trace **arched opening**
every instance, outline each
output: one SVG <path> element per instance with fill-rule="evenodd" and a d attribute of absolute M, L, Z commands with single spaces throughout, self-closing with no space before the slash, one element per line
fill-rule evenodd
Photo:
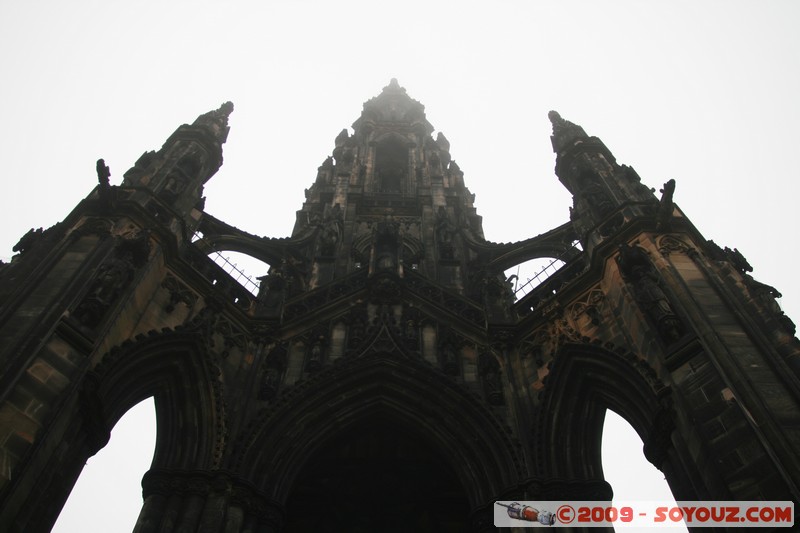
<path fill-rule="evenodd" d="M 669 506 L 675 505 L 675 499 L 663 473 L 650 463 L 642 452 L 643 442 L 631 425 L 617 413 L 607 409 L 603 428 L 602 447 L 602 459 L 604 478 L 611 486 L 614 492 L 614 503 L 640 501 L 657 501 Z M 671 526 L 677 530 L 688 531 L 684 524 Z"/>
<path fill-rule="evenodd" d="M 631 354 L 619 354 L 594 344 L 568 344 L 562 347 L 550 368 L 547 385 L 537 410 L 537 427 L 541 429 L 542 462 L 540 468 L 551 476 L 567 477 L 581 479 L 599 479 L 603 477 L 601 445 L 606 411 L 612 409 L 624 417 L 647 445 L 637 447 L 637 455 L 643 452 L 649 462 L 670 469 L 673 454 L 672 436 L 674 427 L 670 389 L 661 382 L 647 363 Z"/>
<path fill-rule="evenodd" d="M 337 465 L 339 453 L 346 455 L 348 443 L 375 442 L 373 458 L 353 467 L 365 480 L 377 479 L 376 484 L 360 483 L 378 496 L 390 494 L 397 482 L 399 487 L 416 486 L 417 493 L 424 494 L 426 483 L 446 488 L 442 493 L 458 495 L 454 501 L 466 501 L 473 511 L 519 479 L 519 449 L 485 406 L 468 391 L 422 361 L 398 354 L 373 353 L 341 359 L 339 363 L 322 369 L 295 389 L 292 402 L 284 402 L 262 412 L 251 433 L 241 435 L 242 452 L 237 455 L 235 465 L 248 465 L 252 483 L 272 499 L 298 508 L 300 501 L 311 507 L 318 504 L 315 483 L 327 486 L 324 497 L 337 498 L 342 486 L 349 486 L 351 478 L 340 472 L 326 472 L 323 465 Z M 408 467 L 397 469 L 394 463 L 409 464 L 415 461 L 435 469 L 429 474 L 419 473 Z M 396 472 L 401 481 L 392 481 L 382 470 Z M 335 478 L 339 484 L 324 485 L 322 479 Z"/>
<path fill-rule="evenodd" d="M 385 193 L 398 193 L 403 191 L 403 183 L 408 175 L 408 149 L 399 139 L 387 139 L 377 144 L 376 153 L 375 174 L 378 191 Z"/>
<path fill-rule="evenodd" d="M 305 531 L 385 531 L 452 532 L 468 530 L 470 506 L 465 492 L 449 462 L 422 435 L 383 417 L 374 417 L 334 438 L 309 460 L 301 471 L 286 503 L 287 518 L 286 533 Z"/>
<path fill-rule="evenodd" d="M 152 396 L 134 406 L 120 419 L 112 430 L 109 442 L 101 451 L 89 459 L 62 510 L 52 530 L 55 533 L 73 533 L 79 531 L 129 531 L 133 529 L 142 506 L 141 478 L 150 467 L 153 458 L 156 440 L 155 406 Z"/>
<path fill-rule="evenodd" d="M 520 299 L 538 286 L 562 267 L 566 262 L 557 258 L 541 257 L 526 261 L 506 270 L 504 274 L 509 281 L 516 301 Z"/>
<path fill-rule="evenodd" d="M 257 295 L 260 289 L 260 282 L 263 276 L 267 275 L 271 266 L 267 263 L 249 255 L 241 252 L 224 250 L 211 252 L 208 256 L 236 281 L 240 284 L 252 294 Z"/>

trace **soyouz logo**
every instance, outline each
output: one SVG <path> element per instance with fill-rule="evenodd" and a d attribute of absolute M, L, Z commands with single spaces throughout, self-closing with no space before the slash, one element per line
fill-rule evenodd
<path fill-rule="evenodd" d="M 632 528 L 672 528 L 681 526 L 696 527 L 792 527 L 794 523 L 794 503 L 790 501 L 685 501 L 681 502 L 645 501 L 606 502 L 600 501 L 521 501 L 505 502 L 497 501 L 494 510 L 494 525 L 498 527 L 614 527 L 619 529 Z"/>

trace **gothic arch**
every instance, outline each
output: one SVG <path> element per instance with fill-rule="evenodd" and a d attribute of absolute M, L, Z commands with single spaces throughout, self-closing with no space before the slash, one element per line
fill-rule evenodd
<path fill-rule="evenodd" d="M 448 459 L 474 509 L 517 483 L 521 476 L 520 452 L 512 442 L 509 430 L 501 425 L 479 398 L 465 390 L 443 374 L 422 361 L 400 357 L 396 354 L 374 354 L 351 359 L 328 368 L 284 393 L 270 410 L 264 411 L 243 443 L 244 448 L 237 458 L 237 465 L 248 465 L 253 483 L 274 500 L 285 502 L 305 462 L 332 439 L 340 436 L 367 420 L 376 417 L 387 419 L 430 436 L 428 443 Z"/>
<path fill-rule="evenodd" d="M 536 444 L 536 475 L 549 478 L 588 479 L 602 479 L 601 442 L 605 410 L 611 408 L 629 422 L 645 443 L 645 456 L 660 469 L 668 452 L 673 425 L 670 404 L 670 389 L 658 380 L 653 370 L 644 362 L 629 354 L 620 355 L 596 345 L 584 344 L 565 344 L 555 357 L 546 380 L 546 387 L 537 406 L 533 431 Z"/>
<path fill-rule="evenodd" d="M 14 503 L 16 524 L 24 524 L 24 531 L 41 532 L 50 530 L 88 459 L 106 445 L 112 428 L 129 409 L 146 398 L 154 396 L 158 428 L 153 467 L 192 470 L 212 469 L 219 461 L 224 425 L 217 371 L 204 346 L 204 341 L 197 328 L 186 328 L 179 331 L 153 332 L 112 349 L 95 369 L 86 374 L 78 390 L 63 399 L 64 415 L 60 437 L 62 452 L 57 454 L 45 449 L 38 460 L 46 462 L 42 474 L 36 474 L 37 490 Z"/>
<path fill-rule="evenodd" d="M 203 336 L 194 327 L 183 330 L 157 333 L 111 350 L 96 368 L 86 376 L 80 398 L 84 406 L 84 424 L 93 439 L 102 447 L 108 431 L 132 406 L 149 397 L 154 397 L 158 429 L 156 448 L 153 461 L 153 468 L 209 469 L 218 465 L 221 456 L 224 425 L 219 370 L 208 353 Z"/>
<path fill-rule="evenodd" d="M 413 144 L 403 136 L 390 132 L 376 140 L 374 144 L 374 161 L 373 168 L 376 192 L 385 193 L 401 193 L 408 190 L 408 181 L 410 177 L 409 151 Z"/>

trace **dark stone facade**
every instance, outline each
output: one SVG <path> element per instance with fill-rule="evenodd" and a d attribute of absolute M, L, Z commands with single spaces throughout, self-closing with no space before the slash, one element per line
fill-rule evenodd
<path fill-rule="evenodd" d="M 773 301 L 778 291 L 753 279 L 742 255 L 706 240 L 673 201 L 674 181 L 658 199 L 631 168 L 618 164 L 603 142 L 552 112 L 557 176 L 574 197 L 570 222 L 519 243 L 486 242 L 471 194 L 442 134 L 434 138 L 422 106 L 394 81 L 366 104 L 351 133 L 342 130 L 309 189 L 290 238 L 260 238 L 204 213 L 203 184 L 220 168 L 231 103 L 177 129 L 160 150 L 143 154 L 118 187 L 110 185 L 107 166 L 98 161 L 99 186 L 58 225 L 23 235 L 12 263 L 0 265 L 0 531 L 49 531 L 87 458 L 105 445 L 110 429 L 133 404 L 153 395 L 158 419 L 158 441 L 153 466 L 143 479 L 144 504 L 135 532 L 248 532 L 330 530 L 373 531 L 388 518 L 398 531 L 490 531 L 495 499 L 611 499 L 611 487 L 603 480 L 600 445 L 604 414 L 610 407 L 628 420 L 642 438 L 646 457 L 664 473 L 677 499 L 797 499 L 800 480 L 800 351 L 793 324 Z M 241 251 L 271 265 L 255 296 L 209 259 L 209 252 Z M 528 259 L 557 256 L 567 264 L 522 298 L 516 299 L 504 271 Z"/>

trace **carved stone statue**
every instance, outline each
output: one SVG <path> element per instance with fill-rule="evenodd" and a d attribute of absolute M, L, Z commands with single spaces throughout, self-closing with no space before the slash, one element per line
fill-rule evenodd
<path fill-rule="evenodd" d="M 683 324 L 677 316 L 672 307 L 667 296 L 660 285 L 660 277 L 653 267 L 646 251 L 639 246 L 622 243 L 619 247 L 619 254 L 617 262 L 625 280 L 631 285 L 637 302 L 651 321 L 655 323 L 657 330 L 664 341 L 668 343 L 674 342 L 682 336 L 684 331 Z"/>
<path fill-rule="evenodd" d="M 133 279 L 135 270 L 143 265 L 147 259 L 150 250 L 149 231 L 140 231 L 129 239 L 120 239 L 111 256 L 101 264 L 87 294 L 72 314 L 81 324 L 89 328 L 94 328 L 100 323 L 108 309 L 113 305 Z"/>
<path fill-rule="evenodd" d="M 281 379 L 287 363 L 287 352 L 285 344 L 279 343 L 268 354 L 265 362 L 266 368 L 258 395 L 258 399 L 266 401 L 272 400 L 276 396 L 280 386 Z"/>
<path fill-rule="evenodd" d="M 375 264 L 376 270 L 394 270 L 397 266 L 398 262 L 399 230 L 399 226 L 392 216 L 387 215 L 385 219 L 378 223 L 375 233 Z"/>
<path fill-rule="evenodd" d="M 22 254 L 30 250 L 41 238 L 43 234 L 43 228 L 36 229 L 32 228 L 24 235 L 20 239 L 12 248 L 12 251 Z"/>
<path fill-rule="evenodd" d="M 368 318 L 366 310 L 363 306 L 358 306 L 351 311 L 350 316 L 350 325 L 348 335 L 348 347 L 352 349 L 356 348 L 366 337 Z"/>
<path fill-rule="evenodd" d="M 453 240 L 456 230 L 455 226 L 451 223 L 444 207 L 440 205 L 437 211 L 435 231 L 440 259 L 455 259 Z"/>
<path fill-rule="evenodd" d="M 96 166 L 98 180 L 100 187 L 101 191 L 110 188 L 110 171 L 109 167 L 105 165 L 104 159 L 98 159 Z"/>
<path fill-rule="evenodd" d="M 419 350 L 419 335 L 418 328 L 416 322 L 412 319 L 407 319 L 405 325 L 405 335 L 407 342 L 407 347 L 411 350 L 415 351 Z"/>
<path fill-rule="evenodd" d="M 329 214 L 326 216 L 321 228 L 319 240 L 320 244 L 319 248 L 321 256 L 335 256 L 337 245 L 341 239 L 343 228 L 343 218 L 340 206 L 336 204 Z"/>
<path fill-rule="evenodd" d="M 320 333 L 314 340 L 309 351 L 308 359 L 306 365 L 306 371 L 310 372 L 314 372 L 318 370 L 322 367 L 324 352 L 324 347 L 326 343 L 326 337 Z"/>
<path fill-rule="evenodd" d="M 273 399 L 276 395 L 280 384 L 281 372 L 276 368 L 269 366 L 265 372 L 262 384 L 259 390 L 258 397 L 261 400 L 268 401 Z"/>
<path fill-rule="evenodd" d="M 671 221 L 674 207 L 673 199 L 676 183 L 674 179 L 671 179 L 667 182 L 666 182 L 661 190 L 662 194 L 657 214 L 657 228 L 662 231 L 668 229 L 670 221 Z"/>
<path fill-rule="evenodd" d="M 130 282 L 133 276 L 134 268 L 131 255 L 126 253 L 120 257 L 112 257 L 99 267 L 96 277 L 87 295 L 75 310 L 74 315 L 80 323 L 87 327 L 92 328 L 98 325 L 106 311 Z"/>
<path fill-rule="evenodd" d="M 486 352 L 482 352 L 479 357 L 478 362 L 478 370 L 482 380 L 485 395 L 488 402 L 493 405 L 503 405 L 503 396 L 499 362 L 490 354 Z"/>
<path fill-rule="evenodd" d="M 479 293 L 485 309 L 493 321 L 503 321 L 511 317 L 511 307 L 515 301 L 515 297 L 513 289 L 513 280 L 511 277 L 507 278 L 501 273 L 484 270 L 479 273 L 475 279 L 477 283 L 476 287 Z"/>
<path fill-rule="evenodd" d="M 456 375 L 460 372 L 458 358 L 456 354 L 456 342 L 452 335 L 449 331 L 445 331 L 442 339 L 439 344 L 439 348 L 441 356 L 441 362 L 443 371 L 450 375 Z"/>
<path fill-rule="evenodd" d="M 598 184 L 592 181 L 588 178 L 584 178 L 584 183 L 581 187 L 581 193 L 586 200 L 591 209 L 600 217 L 606 217 L 614 208 L 614 204 L 611 198 L 605 190 Z"/>
<path fill-rule="evenodd" d="M 276 310 L 282 305 L 285 295 L 287 283 L 280 265 L 271 266 L 267 275 L 258 278 L 261 282 L 257 298 L 261 303 L 261 307 L 268 311 Z"/>
<path fill-rule="evenodd" d="M 775 318 L 781 326 L 788 332 L 793 335 L 796 333 L 796 325 L 784 312 L 777 301 L 782 295 L 776 288 L 758 281 L 748 274 L 744 274 L 744 281 L 756 303 L 766 310 L 768 314 Z"/>

